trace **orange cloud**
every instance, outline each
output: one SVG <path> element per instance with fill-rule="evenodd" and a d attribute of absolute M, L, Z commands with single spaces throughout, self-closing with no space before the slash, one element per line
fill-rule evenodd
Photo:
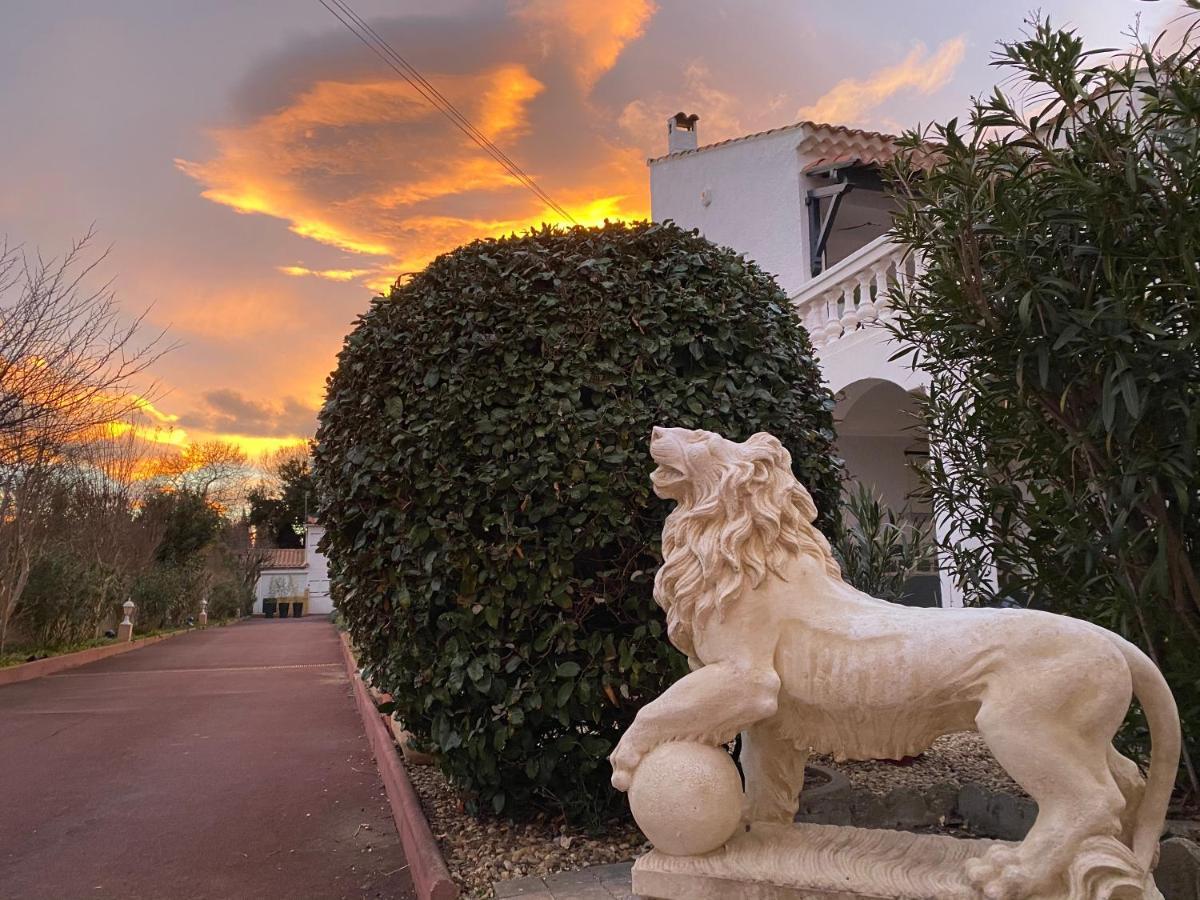
<path fill-rule="evenodd" d="M 559 41 L 569 45 L 578 77 L 584 86 L 590 88 L 600 76 L 612 68 L 625 46 L 641 36 L 657 8 L 650 0 L 607 0 L 601 3 L 590 0 L 520 0 L 512 5 L 517 18 L 540 27 L 544 42 Z"/>
<path fill-rule="evenodd" d="M 280 335 L 303 331 L 306 326 L 297 313 L 296 296 L 277 280 L 255 277 L 242 284 L 208 284 L 185 282 L 173 287 L 170 307 L 163 305 L 155 309 L 156 321 L 169 328 L 171 335 L 187 341 L 199 337 L 223 343 L 250 339 L 265 334 Z"/>
<path fill-rule="evenodd" d="M 668 93 L 658 92 L 648 97 L 631 101 L 623 109 L 618 118 L 618 125 L 643 148 L 644 155 L 657 156 L 664 151 L 667 117 L 681 110 L 698 112 L 701 116 L 704 143 L 710 143 L 745 134 L 756 129 L 742 119 L 748 108 L 743 98 L 717 87 L 713 76 L 707 66 L 698 61 L 693 61 L 684 68 L 683 89 Z"/>
<path fill-rule="evenodd" d="M 132 433 L 135 438 L 147 445 L 146 457 L 139 467 L 140 477 L 148 477 L 161 469 L 163 459 L 183 452 L 196 440 L 216 440 L 236 447 L 252 459 L 283 448 L 304 445 L 311 436 L 284 436 L 252 435 L 229 432 L 210 431 L 199 429 L 191 431 L 176 427 L 158 427 L 126 422 L 113 422 L 104 427 L 108 437 L 118 438 Z"/>
<path fill-rule="evenodd" d="M 330 269 L 316 270 L 297 265 L 291 266 L 281 266 L 277 267 L 279 271 L 285 274 L 297 277 L 310 276 L 332 281 L 341 282 L 351 281 L 364 275 L 370 274 L 373 270 L 369 269 Z"/>
<path fill-rule="evenodd" d="M 207 162 L 175 161 L 180 170 L 205 185 L 202 196 L 242 213 L 264 214 L 285 220 L 294 233 L 355 254 L 394 256 L 400 247 L 396 226 L 409 206 L 464 190 L 499 190 L 514 181 L 498 165 L 480 165 L 479 150 L 458 131 L 446 141 L 447 122 L 403 81 L 319 81 L 296 96 L 291 103 L 244 126 L 216 130 L 217 155 Z M 439 90 L 467 114 L 490 139 L 498 142 L 520 134 L 527 120 L 526 106 L 543 88 L 522 65 L 513 64 L 481 73 L 438 78 Z M 408 182 L 397 186 L 396 179 L 406 175 Z"/>
<path fill-rule="evenodd" d="M 178 416 L 159 410 L 149 398 L 139 395 L 134 395 L 131 399 L 133 407 L 136 413 L 147 417 L 160 426 L 169 426 L 178 420 Z"/>
<path fill-rule="evenodd" d="M 207 434 L 256 436 L 287 439 L 312 434 L 316 426 L 317 408 L 293 396 L 277 398 L 230 388 L 216 388 L 204 392 L 188 412 L 177 418 L 180 425 L 201 430 Z"/>
<path fill-rule="evenodd" d="M 221 434 L 219 439 L 232 444 L 245 453 L 249 459 L 253 460 L 282 449 L 305 445 L 310 438 L 304 437 L 271 437 L 229 434 Z"/>
<path fill-rule="evenodd" d="M 942 43 L 932 55 L 927 57 L 925 45 L 917 43 L 901 63 L 881 69 L 865 79 L 846 79 L 839 82 L 812 104 L 797 111 L 800 118 L 846 125 L 862 125 L 869 114 L 896 94 L 905 91 L 913 91 L 925 95 L 932 93 L 948 83 L 965 54 L 965 38 L 960 36 Z"/>
<path fill-rule="evenodd" d="M 123 436 L 132 432 L 138 439 L 152 444 L 179 447 L 183 446 L 187 440 L 186 432 L 181 429 L 170 427 L 150 426 L 127 422 L 112 422 L 107 427 L 109 435 L 113 437 Z"/>
<path fill-rule="evenodd" d="M 390 285 L 398 273 L 420 272 L 439 253 L 480 238 L 497 237 L 519 232 L 541 223 L 569 226 L 573 223 L 543 205 L 540 212 L 496 220 L 436 215 L 412 216 L 404 224 L 422 237 L 422 248 L 399 256 L 396 261 L 397 270 L 381 269 L 376 274 L 376 280 L 368 279 L 368 284 L 381 290 Z M 632 198 L 630 194 L 615 194 L 598 198 L 569 196 L 562 202 L 577 224 L 589 226 L 602 224 L 606 219 L 613 220 L 644 217 L 646 213 L 639 199 Z M 640 168 L 644 165 L 639 155 L 636 163 Z"/>
<path fill-rule="evenodd" d="M 286 221 L 293 232 L 354 255 L 378 257 L 368 265 L 310 266 L 300 262 L 276 267 L 285 275 L 357 282 L 384 291 L 400 273 L 419 271 L 439 254 L 477 238 L 506 234 L 545 222 L 569 225 L 401 81 L 340 80 L 327 74 L 258 118 L 214 132 L 216 155 L 203 162 L 177 160 L 179 169 L 205 186 L 201 195 L 243 213 L 265 214 Z M 575 128 L 570 134 L 582 157 L 548 155 L 549 177 L 522 153 L 522 138 L 534 136 L 533 104 L 546 89 L 524 61 L 496 62 L 475 74 L 431 75 L 431 80 L 480 130 L 512 156 L 581 224 L 598 224 L 605 219 L 645 217 L 645 170 L 641 154 Z M 595 60 L 611 61 L 653 8 L 632 3 L 602 41 L 600 24 L 587 25 L 589 14 L 576 9 L 559 26 L 596 45 Z M 557 20 L 569 7 L 522 7 L 530 15 Z M 207 302 L 203 321 L 182 323 L 196 330 L 225 319 Z M 585 104 L 583 96 L 560 96 L 553 102 Z M 562 120 L 553 115 L 549 121 L 558 129 Z"/>

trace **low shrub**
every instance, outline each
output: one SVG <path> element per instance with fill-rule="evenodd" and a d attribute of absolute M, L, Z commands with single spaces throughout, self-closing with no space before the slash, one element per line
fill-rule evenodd
<path fill-rule="evenodd" d="M 38 558 L 32 565 L 28 582 L 22 596 L 20 627 L 31 645 L 45 648 L 75 644 L 95 637 L 103 623 L 112 613 L 112 604 L 105 598 L 115 598 L 121 593 L 110 584 L 114 574 L 103 572 L 68 550 L 51 550 Z M 101 594 L 105 587 L 109 588 L 108 594 Z"/>
<path fill-rule="evenodd" d="M 147 569 L 135 579 L 130 596 L 136 607 L 136 621 L 142 627 L 160 629 L 183 624 L 189 616 L 197 614 L 203 586 L 199 567 L 158 564 Z"/>

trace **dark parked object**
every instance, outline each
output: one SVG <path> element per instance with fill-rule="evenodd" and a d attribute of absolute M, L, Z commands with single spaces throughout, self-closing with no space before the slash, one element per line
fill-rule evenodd
<path fill-rule="evenodd" d="M 276 614 L 277 602 L 273 600 L 264 600 L 263 605 L 263 610 L 266 618 L 274 618 Z"/>

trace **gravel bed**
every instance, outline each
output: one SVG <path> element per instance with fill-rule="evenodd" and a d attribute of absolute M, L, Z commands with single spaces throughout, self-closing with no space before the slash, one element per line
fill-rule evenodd
<path fill-rule="evenodd" d="M 885 795 L 897 787 L 922 789 L 948 783 L 960 786 L 969 783 L 976 783 L 988 790 L 1024 797 L 1025 793 L 1005 772 L 993 756 L 980 735 L 974 732 L 962 732 L 939 737 L 929 750 L 917 758 L 901 762 L 881 761 L 857 761 L 835 762 L 830 757 L 814 756 L 813 761 L 843 772 L 854 787 L 866 789 L 876 794 Z"/>
<path fill-rule="evenodd" d="M 517 824 L 498 819 L 478 819 L 464 812 L 460 800 L 441 772 L 435 766 L 410 766 L 407 772 L 420 798 L 432 831 L 441 848 L 452 876 L 461 887 L 465 898 L 492 898 L 492 882 L 527 876 L 543 876 L 556 872 L 580 869 L 587 866 L 628 861 L 650 848 L 634 825 L 616 826 L 608 834 L 597 836 L 551 821 Z"/>

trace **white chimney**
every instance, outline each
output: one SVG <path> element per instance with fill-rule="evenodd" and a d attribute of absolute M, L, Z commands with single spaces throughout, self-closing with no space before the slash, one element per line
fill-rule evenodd
<path fill-rule="evenodd" d="M 698 145 L 698 137 L 696 125 L 699 117 L 695 114 L 689 115 L 679 112 L 668 119 L 668 153 L 673 153 L 696 149 Z"/>

